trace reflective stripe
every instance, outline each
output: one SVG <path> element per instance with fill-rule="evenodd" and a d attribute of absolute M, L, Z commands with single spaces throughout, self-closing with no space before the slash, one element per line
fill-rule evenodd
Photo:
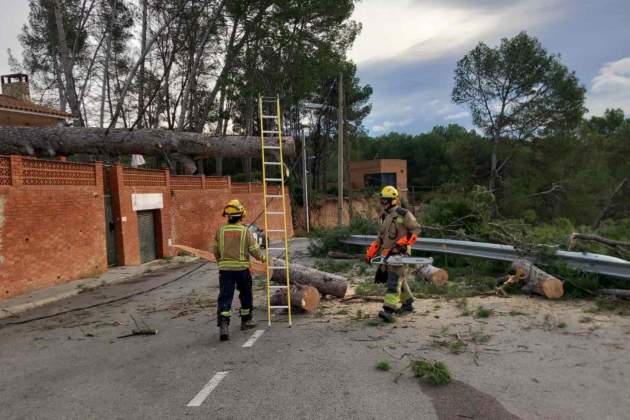
<path fill-rule="evenodd" d="M 231 311 L 222 311 L 221 310 L 220 315 L 226 317 L 230 317 L 231 315 Z"/>
<path fill-rule="evenodd" d="M 245 261 L 246 259 L 245 246 L 246 248 L 246 231 L 243 225 L 243 228 L 241 232 L 240 243 L 240 261 Z"/>
<path fill-rule="evenodd" d="M 259 249 L 259 245 L 258 244 L 254 244 L 249 247 L 249 251 L 257 251 L 255 250 Z M 280 248 L 283 249 L 285 248 Z"/>
<path fill-rule="evenodd" d="M 390 306 L 394 306 L 394 307 L 400 304 L 400 299 L 398 295 L 399 294 L 387 293 L 384 296 L 384 302 L 385 304 Z"/>
<path fill-rule="evenodd" d="M 224 252 L 224 227 L 226 226 L 222 226 L 219 230 L 219 242 L 218 247 L 219 255 L 222 256 Z"/>
<path fill-rule="evenodd" d="M 241 308 L 240 311 L 240 315 L 248 315 L 252 312 L 251 311 L 250 309 L 245 309 Z"/>
<path fill-rule="evenodd" d="M 249 268 L 250 265 L 249 261 L 241 262 L 243 261 L 229 260 L 223 260 L 218 262 L 218 265 L 219 269 L 245 269 Z"/>

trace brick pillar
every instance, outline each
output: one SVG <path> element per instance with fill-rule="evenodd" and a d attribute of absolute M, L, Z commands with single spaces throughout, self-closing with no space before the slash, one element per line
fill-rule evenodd
<path fill-rule="evenodd" d="M 202 190 L 206 189 L 206 177 L 202 175 L 201 178 L 201 188 Z"/>
<path fill-rule="evenodd" d="M 23 178 L 22 157 L 13 155 L 10 158 L 11 180 L 12 186 L 18 187 L 23 185 Z"/>
<path fill-rule="evenodd" d="M 124 210 L 123 197 L 125 193 L 121 190 L 124 188 L 123 175 L 123 168 L 120 164 L 110 167 L 110 184 L 112 200 L 112 209 L 114 214 L 117 252 L 118 261 L 120 265 L 130 265 L 129 244 L 124 242 L 127 238 L 126 229 L 128 221 Z"/>

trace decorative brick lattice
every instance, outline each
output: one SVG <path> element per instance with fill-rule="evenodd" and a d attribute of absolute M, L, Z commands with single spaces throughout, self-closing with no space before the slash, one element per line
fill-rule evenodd
<path fill-rule="evenodd" d="M 174 190 L 193 190 L 202 189 L 202 176 L 171 176 L 171 188 Z"/>
<path fill-rule="evenodd" d="M 34 159 L 22 159 L 22 172 L 24 185 L 62 185 L 85 186 L 91 186 L 96 185 L 96 175 L 95 166 L 90 164 L 82 164 L 66 162 Z"/>
<path fill-rule="evenodd" d="M 0 185 L 12 185 L 10 158 L 5 156 L 0 156 Z"/>
<path fill-rule="evenodd" d="M 127 168 L 123 168 L 123 182 L 124 186 L 166 186 L 166 176 L 164 171 L 151 170 Z"/>
<path fill-rule="evenodd" d="M 205 188 L 213 190 L 227 190 L 230 186 L 230 177 L 205 177 Z"/>

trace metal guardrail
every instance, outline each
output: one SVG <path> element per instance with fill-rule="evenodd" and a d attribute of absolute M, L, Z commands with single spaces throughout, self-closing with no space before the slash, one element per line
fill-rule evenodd
<path fill-rule="evenodd" d="M 419 251 L 449 254 L 483 258 L 506 261 L 512 261 L 519 258 L 533 258 L 524 254 L 512 246 L 508 245 L 435 238 L 419 238 L 412 248 Z M 549 257 L 557 258 L 563 261 L 569 266 L 577 270 L 630 280 L 630 262 L 619 258 L 598 254 L 583 252 L 573 252 L 559 250 Z M 341 242 L 354 245 L 368 246 L 377 236 L 364 235 L 353 235 Z"/>

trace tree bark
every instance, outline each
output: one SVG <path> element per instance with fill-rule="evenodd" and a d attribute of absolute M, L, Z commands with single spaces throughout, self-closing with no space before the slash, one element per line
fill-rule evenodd
<path fill-rule="evenodd" d="M 290 279 L 292 284 L 313 286 L 324 295 L 329 295 L 337 297 L 344 297 L 348 286 L 348 280 L 344 277 L 338 275 L 325 272 L 297 264 L 290 264 Z M 286 284 L 285 273 L 285 269 L 274 269 L 272 275 L 272 281 L 279 284 Z M 274 265 L 284 265 L 283 261 L 276 259 Z"/>
<path fill-rule="evenodd" d="M 513 262 L 512 269 L 516 274 L 509 279 L 505 284 L 510 284 L 524 282 L 523 291 L 533 293 L 552 299 L 557 299 L 563 296 L 564 292 L 562 281 L 537 267 L 529 261 L 524 259 L 518 259 Z"/>
<path fill-rule="evenodd" d="M 140 65 L 138 83 L 138 113 L 141 113 L 144 108 L 145 82 L 145 69 L 146 57 L 143 57 Z M 141 39 L 141 51 L 146 51 L 147 35 L 147 31 L 148 9 L 147 0 L 142 0 L 142 16 Z M 141 118 L 138 118 L 138 126 L 143 127 L 144 125 Z"/>
<path fill-rule="evenodd" d="M 73 60 L 70 56 L 70 52 L 67 45 L 65 30 L 63 22 L 62 6 L 60 0 L 55 0 L 54 5 L 55 23 L 56 23 L 62 62 L 62 67 L 65 79 L 65 91 L 72 113 L 78 120 L 80 125 L 83 126 L 84 124 L 75 86 L 73 71 Z"/>
<path fill-rule="evenodd" d="M 240 158 L 249 156 L 256 157 L 260 155 L 260 139 L 255 136 L 215 136 L 204 134 L 151 129 L 144 129 L 132 131 L 121 129 L 108 130 L 101 128 L 72 128 L 62 127 L 40 128 L 14 127 L 0 127 L 0 154 L 30 155 L 53 157 L 59 155 L 67 156 L 75 154 L 109 155 L 114 156 L 132 154 L 139 154 L 157 156 L 169 155 L 174 159 L 186 164 L 193 164 L 193 174 L 196 167 L 192 159 L 202 159 L 210 157 L 225 157 Z M 295 156 L 295 145 L 292 137 L 287 137 L 282 140 L 284 156 Z"/>
<path fill-rule="evenodd" d="M 434 266 L 429 264 L 430 265 L 425 265 L 416 270 L 416 274 L 420 276 L 424 280 L 432 283 L 438 285 L 443 285 L 447 283 L 449 278 L 449 275 L 447 271 Z"/>
<path fill-rule="evenodd" d="M 314 287 L 310 286 L 292 285 L 291 288 L 291 303 L 292 309 L 297 308 L 309 312 L 314 310 L 319 306 L 320 300 L 320 292 Z M 270 296 L 270 302 L 272 306 L 286 306 L 288 302 L 286 289 L 280 289 Z"/>

